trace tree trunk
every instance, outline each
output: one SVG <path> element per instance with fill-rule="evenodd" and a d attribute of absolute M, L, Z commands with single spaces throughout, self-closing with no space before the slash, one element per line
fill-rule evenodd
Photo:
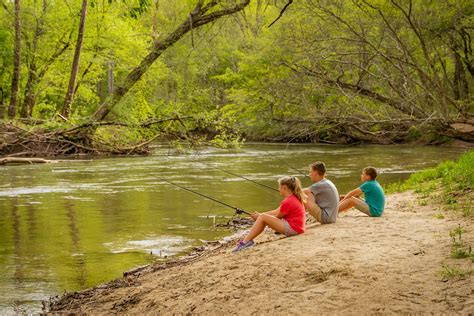
<path fill-rule="evenodd" d="M 154 40 L 157 40 L 158 38 L 158 14 L 159 4 L 159 0 L 155 0 L 155 6 L 153 14 L 153 32 L 152 36 Z"/>
<path fill-rule="evenodd" d="M 31 114 L 31 110 L 35 102 L 35 98 L 33 90 L 37 80 L 37 76 L 36 59 L 35 57 L 36 53 L 39 34 L 39 26 L 37 26 L 37 30 L 35 32 L 32 45 L 32 56 L 28 70 L 28 76 L 27 83 L 25 88 L 24 99 L 23 104 L 21 108 L 20 115 L 23 118 L 29 117 Z"/>
<path fill-rule="evenodd" d="M 43 0 L 42 13 L 41 17 L 37 19 L 36 27 L 32 43 L 31 59 L 29 64 L 28 71 L 28 76 L 27 83 L 25 88 L 23 104 L 22 105 L 20 115 L 23 118 L 31 117 L 32 110 L 34 106 L 35 102 L 35 95 L 34 90 L 39 78 L 38 78 L 36 58 L 39 38 L 43 34 L 44 20 L 48 5 L 46 0 Z M 36 8 L 36 2 L 35 5 Z"/>
<path fill-rule="evenodd" d="M 36 61 L 32 60 L 28 71 L 28 76 L 27 83 L 25 88 L 25 92 L 23 104 L 21 110 L 20 116 L 23 118 L 26 118 L 31 116 L 33 106 L 34 106 L 35 102 L 34 85 L 35 87 L 37 81 L 36 74 L 36 67 L 35 62 Z"/>
<path fill-rule="evenodd" d="M 12 80 L 11 96 L 9 109 L 8 113 L 10 118 L 14 118 L 16 114 L 16 109 L 18 101 L 18 95 L 20 79 L 20 69 L 21 47 L 21 39 L 20 16 L 20 0 L 15 0 L 15 34 L 14 57 L 14 66 Z"/>
<path fill-rule="evenodd" d="M 143 75 L 154 62 L 163 52 L 174 44 L 193 28 L 196 28 L 214 21 L 223 16 L 232 14 L 241 11 L 249 4 L 250 0 L 242 0 L 242 2 L 231 7 L 218 10 L 213 12 L 206 13 L 219 3 L 215 1 L 209 3 L 203 7 L 203 1 L 200 1 L 188 18 L 173 32 L 169 34 L 167 38 L 162 41 L 156 41 L 150 53 L 143 59 L 139 65 L 128 74 L 124 81 L 119 84 L 115 87 L 114 92 L 99 108 L 94 115 L 94 119 L 98 121 L 104 120 L 107 115 L 113 108 L 126 94 Z"/>
<path fill-rule="evenodd" d="M 109 95 L 113 94 L 114 86 L 114 61 L 111 61 L 107 62 L 107 84 L 108 90 L 107 88 L 108 95 Z"/>
<path fill-rule="evenodd" d="M 3 87 L 0 86 L 0 120 L 4 119 L 5 110 L 6 108 L 6 104 L 4 102 L 4 92 Z"/>
<path fill-rule="evenodd" d="M 464 65 L 456 51 L 454 53 L 455 68 L 454 75 L 454 81 L 453 79 L 454 87 L 454 91 L 455 99 L 458 100 L 467 100 L 469 91 L 468 88 L 468 83 L 466 79 L 464 68 Z"/>
<path fill-rule="evenodd" d="M 83 0 L 82 3 L 81 15 L 80 19 L 78 35 L 75 51 L 69 84 L 68 89 L 62 111 L 62 115 L 66 118 L 68 118 L 71 110 L 71 106 L 74 96 L 75 83 L 76 81 L 79 65 L 80 57 L 82 46 L 84 36 L 85 22 L 87 11 L 87 0 Z"/>

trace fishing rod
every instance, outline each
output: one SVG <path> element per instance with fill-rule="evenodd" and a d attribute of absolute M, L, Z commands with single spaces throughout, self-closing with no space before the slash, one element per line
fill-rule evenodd
<path fill-rule="evenodd" d="M 282 162 L 286 165 L 291 169 L 298 172 L 298 173 L 304 177 L 309 179 L 310 178 L 309 175 L 294 167 L 293 167 L 287 163 L 283 160 L 281 159 L 277 159 Z"/>
<path fill-rule="evenodd" d="M 213 165 L 208 164 L 204 162 L 199 162 L 211 168 L 216 169 L 228 174 L 244 179 L 262 187 L 269 189 L 275 192 L 279 192 L 279 190 L 264 184 L 254 180 L 248 178 L 231 172 L 220 168 Z"/>
<path fill-rule="evenodd" d="M 310 179 L 309 175 L 304 172 L 303 172 L 297 168 L 294 167 L 288 163 L 284 160 L 280 158 L 273 156 L 272 157 L 277 159 L 277 160 L 281 162 L 291 169 L 295 171 L 304 177 Z M 267 155 L 268 156 L 272 155 L 268 152 L 269 151 L 264 150 L 263 150 Z M 287 142 L 287 150 L 288 148 L 289 142 L 288 144 Z"/>
<path fill-rule="evenodd" d="M 242 209 L 233 206 L 209 196 L 203 194 L 185 187 L 172 182 L 163 178 L 153 175 L 152 176 L 160 180 L 169 184 L 177 187 L 205 198 L 213 201 L 230 208 L 235 210 L 236 214 L 242 214 L 242 213 L 246 214 L 250 216 L 251 214 L 248 212 Z"/>
<path fill-rule="evenodd" d="M 263 150 L 267 155 L 268 156 L 272 156 L 270 157 L 275 158 L 279 161 L 286 165 L 286 166 L 300 174 L 302 176 L 306 178 L 310 179 L 309 175 L 296 168 L 289 164 L 284 160 L 271 155 L 270 153 L 265 150 Z"/>

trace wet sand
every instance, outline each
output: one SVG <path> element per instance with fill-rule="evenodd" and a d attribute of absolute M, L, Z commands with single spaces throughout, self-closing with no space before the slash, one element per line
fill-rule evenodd
<path fill-rule="evenodd" d="M 155 266 L 142 270 L 123 278 L 84 292 L 66 294 L 52 306 L 52 312 L 72 313 L 195 314 L 295 314 L 336 313 L 474 313 L 474 289 L 473 274 L 462 278 L 444 278 L 440 273 L 445 265 L 466 270 L 473 269 L 474 265 L 469 259 L 452 259 L 450 255 L 452 242 L 448 232 L 460 224 L 466 229 L 462 240 L 474 246 L 474 226 L 471 220 L 441 211 L 441 206 L 435 204 L 420 206 L 414 194 L 409 192 L 387 196 L 387 208 L 382 218 L 370 218 L 354 210 L 341 214 L 336 223 L 329 225 L 311 224 L 303 235 L 286 238 L 268 232 L 256 239 L 257 245 L 236 254 L 231 253 L 233 243 L 188 259 L 180 263 L 171 263 L 166 268 Z M 444 218 L 435 215 L 443 213 Z"/>

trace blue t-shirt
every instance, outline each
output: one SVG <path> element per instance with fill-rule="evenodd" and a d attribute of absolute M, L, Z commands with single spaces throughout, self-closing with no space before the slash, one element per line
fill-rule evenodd
<path fill-rule="evenodd" d="M 363 183 L 359 188 L 364 192 L 365 202 L 368 204 L 371 216 L 377 217 L 381 216 L 384 210 L 385 199 L 384 196 L 384 192 L 382 188 L 379 183 L 375 180 L 370 180 Z"/>

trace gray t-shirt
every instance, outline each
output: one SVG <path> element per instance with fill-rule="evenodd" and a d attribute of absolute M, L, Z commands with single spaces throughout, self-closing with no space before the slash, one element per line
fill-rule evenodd
<path fill-rule="evenodd" d="M 315 203 L 321 208 L 321 216 L 323 223 L 332 223 L 336 222 L 337 217 L 338 213 L 339 195 L 336 187 L 329 179 L 323 179 L 311 185 L 310 189 L 315 199 Z"/>

